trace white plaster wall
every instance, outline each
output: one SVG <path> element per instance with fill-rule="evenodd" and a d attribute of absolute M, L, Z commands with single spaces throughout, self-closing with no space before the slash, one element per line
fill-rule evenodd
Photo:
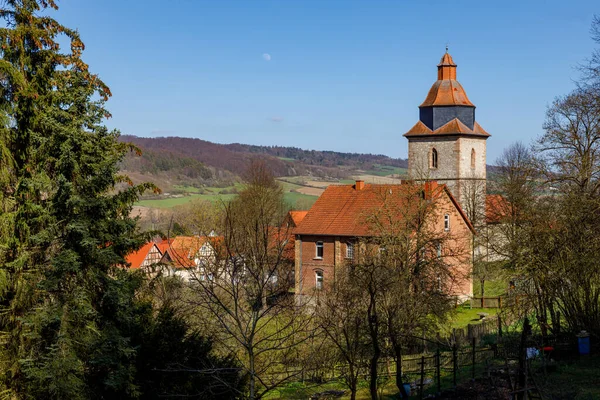
<path fill-rule="evenodd" d="M 471 138 L 461 137 L 459 140 L 460 155 L 459 160 L 459 177 L 464 178 L 475 178 L 486 179 L 486 140 L 483 138 Z M 476 155 L 475 169 L 471 168 L 471 155 L 472 149 L 475 149 Z"/>

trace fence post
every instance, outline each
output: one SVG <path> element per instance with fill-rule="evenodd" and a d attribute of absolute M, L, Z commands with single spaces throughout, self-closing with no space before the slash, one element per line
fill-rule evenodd
<path fill-rule="evenodd" d="M 421 400 L 423 399 L 424 379 L 424 370 L 425 358 L 423 355 L 421 358 L 421 362 L 420 381 L 420 386 L 419 397 Z"/>
<path fill-rule="evenodd" d="M 475 378 L 475 372 L 476 354 L 476 341 L 475 337 L 473 337 L 472 342 L 472 380 L 476 379 Z"/>
<path fill-rule="evenodd" d="M 453 363 L 453 384 L 455 390 L 457 386 L 457 347 L 455 342 L 453 345 L 452 351 Z"/>
<path fill-rule="evenodd" d="M 485 299 L 482 295 L 481 300 L 481 308 L 485 308 L 484 305 L 484 299 Z"/>
<path fill-rule="evenodd" d="M 437 392 L 439 396 L 441 393 L 441 357 L 440 353 L 439 344 L 437 349 L 436 356 L 436 365 L 437 385 Z"/>
<path fill-rule="evenodd" d="M 502 323 L 500 314 L 497 315 L 498 329 L 498 335 L 501 339 L 502 335 Z"/>
<path fill-rule="evenodd" d="M 502 306 L 502 298 L 500 295 L 498 298 L 498 306 L 501 310 Z"/>

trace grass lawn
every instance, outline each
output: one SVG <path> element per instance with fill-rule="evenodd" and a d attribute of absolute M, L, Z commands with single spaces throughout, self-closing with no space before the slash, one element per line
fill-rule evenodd
<path fill-rule="evenodd" d="M 470 324 L 476 324 L 481 322 L 478 313 L 487 313 L 491 317 L 497 315 L 499 309 L 495 308 L 464 308 L 459 306 L 451 317 L 450 320 L 450 328 L 463 328 Z"/>
<path fill-rule="evenodd" d="M 558 368 L 553 372 L 549 373 L 545 377 L 542 372 L 536 375 L 536 383 L 540 386 L 546 397 L 559 400 L 583 400 L 600 399 L 600 356 L 596 355 L 590 356 L 580 356 L 579 359 L 559 364 Z"/>
<path fill-rule="evenodd" d="M 489 280 L 485 281 L 485 297 L 496 297 L 500 296 L 505 295 L 507 291 L 508 284 L 505 280 L 500 279 L 496 280 Z M 481 284 L 479 280 L 475 278 L 473 281 L 473 296 L 481 296 Z"/>
<path fill-rule="evenodd" d="M 279 389 L 268 394 L 265 398 L 268 399 L 308 399 L 313 394 L 329 390 L 340 390 L 345 391 L 345 395 L 341 397 L 335 397 L 342 399 L 350 399 L 350 392 L 341 381 L 331 381 L 321 384 L 316 384 L 308 382 L 304 383 L 300 382 L 293 382 Z M 392 378 L 380 385 L 380 392 L 382 395 L 381 399 L 397 399 L 397 389 Z M 356 398 L 359 400 L 366 400 L 371 398 L 369 392 L 368 385 L 368 381 L 361 381 L 358 385 L 358 389 Z"/>

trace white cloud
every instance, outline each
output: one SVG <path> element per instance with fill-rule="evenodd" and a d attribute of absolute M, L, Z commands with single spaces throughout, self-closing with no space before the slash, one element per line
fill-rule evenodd
<path fill-rule="evenodd" d="M 270 61 L 271 59 L 271 55 L 268 53 L 263 53 L 262 58 L 266 61 Z"/>

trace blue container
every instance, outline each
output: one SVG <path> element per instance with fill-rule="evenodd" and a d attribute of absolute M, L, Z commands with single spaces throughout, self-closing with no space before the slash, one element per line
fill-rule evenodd
<path fill-rule="evenodd" d="M 577 335 L 578 339 L 578 343 L 579 353 L 581 355 L 586 355 L 590 354 L 590 339 L 589 335 L 586 331 L 582 331 Z"/>

